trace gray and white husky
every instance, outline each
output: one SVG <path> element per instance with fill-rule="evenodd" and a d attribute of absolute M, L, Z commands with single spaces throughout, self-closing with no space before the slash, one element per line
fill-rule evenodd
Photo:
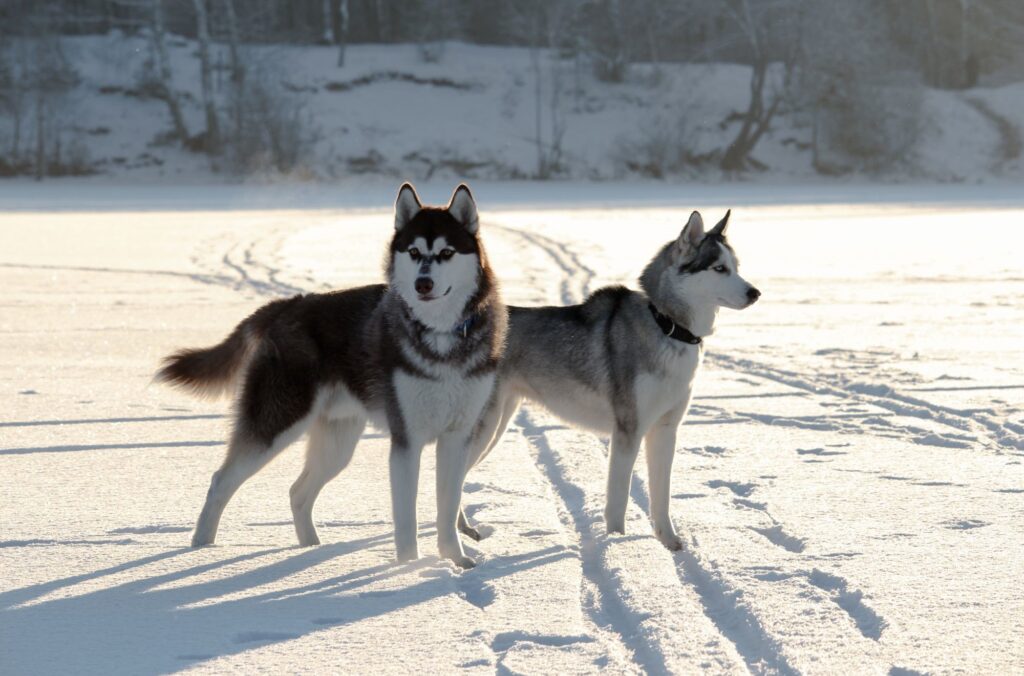
<path fill-rule="evenodd" d="M 437 441 L 437 534 L 440 553 L 465 568 L 474 564 L 464 553 L 456 528 L 467 461 L 483 409 L 492 395 L 498 362 L 504 342 L 507 316 L 478 234 L 479 220 L 475 202 L 467 186 L 459 185 L 446 208 L 423 207 L 412 185 L 402 185 L 395 209 L 395 229 L 386 263 L 387 283 L 329 293 L 302 295 L 269 303 L 241 322 L 223 342 L 209 349 L 184 350 L 168 357 L 156 378 L 204 394 L 221 394 L 237 387 L 233 430 L 222 467 L 215 472 L 191 542 L 195 547 L 213 543 L 223 510 L 238 487 L 305 432 L 310 432 L 305 467 L 290 491 L 294 524 L 300 545 L 320 543 L 312 518 L 313 504 L 324 485 L 346 467 L 368 421 L 391 432 L 390 473 L 396 550 L 399 561 L 418 558 L 416 499 L 421 451 L 426 444 Z"/>
<path fill-rule="evenodd" d="M 481 443 L 473 453 L 477 463 L 495 446 L 523 398 L 537 402 L 564 420 L 611 436 L 605 515 L 608 532 L 623 532 L 632 472 L 642 438 L 647 452 L 652 523 L 657 536 L 669 550 L 682 547 L 669 515 L 670 480 L 678 427 L 689 406 L 695 377 L 703 356 L 703 339 L 713 333 L 719 308 L 745 309 L 754 303 L 761 293 L 738 274 L 738 260 L 726 237 L 729 213 L 706 234 L 701 216 L 695 210 L 676 240 L 665 245 L 646 267 L 640 279 L 641 293 L 619 286 L 600 288 L 581 304 L 565 307 L 509 307 L 508 339 L 494 400 L 485 415 Z M 460 511 L 459 526 L 464 533 L 479 540 L 479 533 Z"/>

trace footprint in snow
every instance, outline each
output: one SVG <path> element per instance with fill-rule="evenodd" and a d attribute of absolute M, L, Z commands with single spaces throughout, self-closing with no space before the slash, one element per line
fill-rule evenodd
<path fill-rule="evenodd" d="M 735 505 L 761 511 L 767 511 L 767 504 L 742 498 L 734 498 L 733 502 Z"/>
<path fill-rule="evenodd" d="M 109 534 L 144 534 L 167 533 L 174 533 L 191 532 L 192 526 L 151 525 L 147 526 L 133 527 L 124 527 L 108 531 Z"/>
<path fill-rule="evenodd" d="M 494 587 L 487 582 L 481 580 L 475 576 L 462 576 L 457 580 L 456 584 L 459 589 L 459 596 L 468 603 L 482 610 L 494 603 L 497 598 L 497 593 Z"/>
<path fill-rule="evenodd" d="M 702 447 L 693 447 L 686 449 L 690 452 L 698 455 L 711 456 L 720 456 L 726 454 L 727 450 L 725 447 L 715 446 L 704 446 Z"/>
<path fill-rule="evenodd" d="M 787 534 L 779 523 L 778 524 L 774 526 L 765 528 L 751 527 L 751 529 L 768 539 L 771 543 L 792 553 L 802 553 L 806 547 L 806 540 Z"/>
<path fill-rule="evenodd" d="M 964 519 L 962 520 L 952 520 L 944 522 L 944 526 L 949 529 L 958 530 L 969 530 L 984 527 L 990 525 L 990 523 L 975 519 Z"/>
<path fill-rule="evenodd" d="M 505 652 L 517 643 L 529 643 L 546 646 L 557 647 L 563 647 L 581 643 L 590 643 L 596 641 L 593 637 L 585 635 L 570 635 L 536 634 L 519 631 L 510 631 L 497 634 L 492 641 L 492 649 L 498 652 Z"/>
<path fill-rule="evenodd" d="M 907 668 L 896 666 L 892 666 L 887 676 L 927 676 L 926 672 L 922 672 Z"/>
<path fill-rule="evenodd" d="M 713 480 L 706 483 L 706 485 L 713 489 L 722 488 L 727 488 L 732 491 L 735 495 L 742 497 L 749 497 L 757 485 L 753 483 L 734 482 L 719 480 Z"/>
<path fill-rule="evenodd" d="M 840 451 L 830 451 L 819 447 L 814 448 L 802 449 L 796 449 L 796 452 L 800 455 L 829 456 L 845 455 L 847 453 Z"/>
<path fill-rule="evenodd" d="M 238 634 L 232 639 L 234 643 L 239 644 L 243 643 L 284 641 L 298 638 L 298 635 L 281 632 L 261 631 L 251 631 Z"/>

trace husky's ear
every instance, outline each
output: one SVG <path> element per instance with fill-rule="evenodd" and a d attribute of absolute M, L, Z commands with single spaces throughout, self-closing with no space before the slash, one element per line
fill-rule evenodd
<path fill-rule="evenodd" d="M 406 182 L 401 187 L 399 191 L 395 206 L 395 226 L 396 232 L 400 230 L 422 209 L 422 205 L 416 192 L 411 183 Z"/>
<path fill-rule="evenodd" d="M 731 213 L 731 209 L 726 211 L 726 213 L 722 220 L 717 223 L 709 233 L 709 234 L 713 235 L 726 236 L 726 231 Z"/>
<path fill-rule="evenodd" d="M 676 242 L 677 255 L 684 258 L 692 254 L 697 248 L 705 236 L 703 221 L 699 211 L 693 211 L 687 223 L 681 232 Z"/>
<path fill-rule="evenodd" d="M 473 197 L 469 188 L 464 184 L 460 184 L 455 190 L 447 207 L 448 211 L 457 221 L 463 225 L 470 234 L 474 234 L 478 231 L 479 225 L 477 208 Z"/>

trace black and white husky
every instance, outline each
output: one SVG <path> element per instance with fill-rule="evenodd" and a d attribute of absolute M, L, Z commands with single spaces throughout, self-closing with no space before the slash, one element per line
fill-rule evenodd
<path fill-rule="evenodd" d="M 237 387 L 233 430 L 222 467 L 215 472 L 191 542 L 195 547 L 213 543 L 223 510 L 238 487 L 305 432 L 310 432 L 305 467 L 290 491 L 294 524 L 300 545 L 319 544 L 311 508 L 324 485 L 346 467 L 367 422 L 391 432 L 390 473 L 396 549 L 399 561 L 418 558 L 416 500 L 421 451 L 426 444 L 437 441 L 437 532 L 440 554 L 465 567 L 474 565 L 461 546 L 456 526 L 467 462 L 483 409 L 491 397 L 508 318 L 478 235 L 479 217 L 470 189 L 460 184 L 446 208 L 423 207 L 413 187 L 406 183 L 399 191 L 395 212 L 395 230 L 386 264 L 387 283 L 322 294 L 302 295 L 269 303 L 244 320 L 222 343 L 210 349 L 181 351 L 169 357 L 156 379 L 206 394 L 221 394 Z"/>
<path fill-rule="evenodd" d="M 701 215 L 694 211 L 677 239 L 665 245 L 641 273 L 641 293 L 619 286 L 601 288 L 579 305 L 564 307 L 509 308 L 508 339 L 493 404 L 485 413 L 483 431 L 472 461 L 478 462 L 494 447 L 524 397 L 540 404 L 567 421 L 611 436 L 605 515 L 608 532 L 623 532 L 631 477 L 642 439 L 645 443 L 649 476 L 651 518 L 656 535 L 670 550 L 682 547 L 669 515 L 670 484 L 677 429 L 688 408 L 695 376 L 703 357 L 703 339 L 713 333 L 719 307 L 740 309 L 751 306 L 761 293 L 739 275 L 737 257 L 725 238 L 729 213 L 706 235 Z M 476 539 L 480 536 L 460 512 L 459 529 Z"/>

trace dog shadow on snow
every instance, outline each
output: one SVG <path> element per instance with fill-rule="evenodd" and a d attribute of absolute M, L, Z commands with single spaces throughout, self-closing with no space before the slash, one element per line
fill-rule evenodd
<path fill-rule="evenodd" d="M 97 571 L 0 592 L 0 651 L 13 674 L 37 670 L 72 673 L 85 666 L 107 673 L 167 673 L 209 660 L 402 610 L 450 594 L 483 609 L 496 598 L 490 581 L 573 556 L 566 547 L 554 546 L 512 556 L 492 556 L 472 570 L 458 574 L 432 556 L 405 564 L 388 562 L 355 570 L 346 570 L 347 555 L 370 548 L 390 546 L 393 534 L 388 529 L 371 537 L 310 548 L 290 547 L 270 548 L 233 555 L 229 546 L 213 549 L 224 556 L 210 562 L 209 550 L 171 549 Z M 367 586 L 401 574 L 412 575 L 414 583 L 388 590 L 364 590 Z M 302 573 L 327 562 L 341 574 L 327 578 Z M 113 575 L 127 580 L 96 590 L 76 594 L 79 584 L 90 589 Z M 295 580 L 274 591 L 262 588 L 284 580 Z M 419 533 L 427 547 L 432 530 Z M 204 560 L 188 566 L 189 557 Z M 140 577 L 137 570 L 146 567 L 148 573 Z M 253 565 L 268 556 L 272 562 Z"/>

